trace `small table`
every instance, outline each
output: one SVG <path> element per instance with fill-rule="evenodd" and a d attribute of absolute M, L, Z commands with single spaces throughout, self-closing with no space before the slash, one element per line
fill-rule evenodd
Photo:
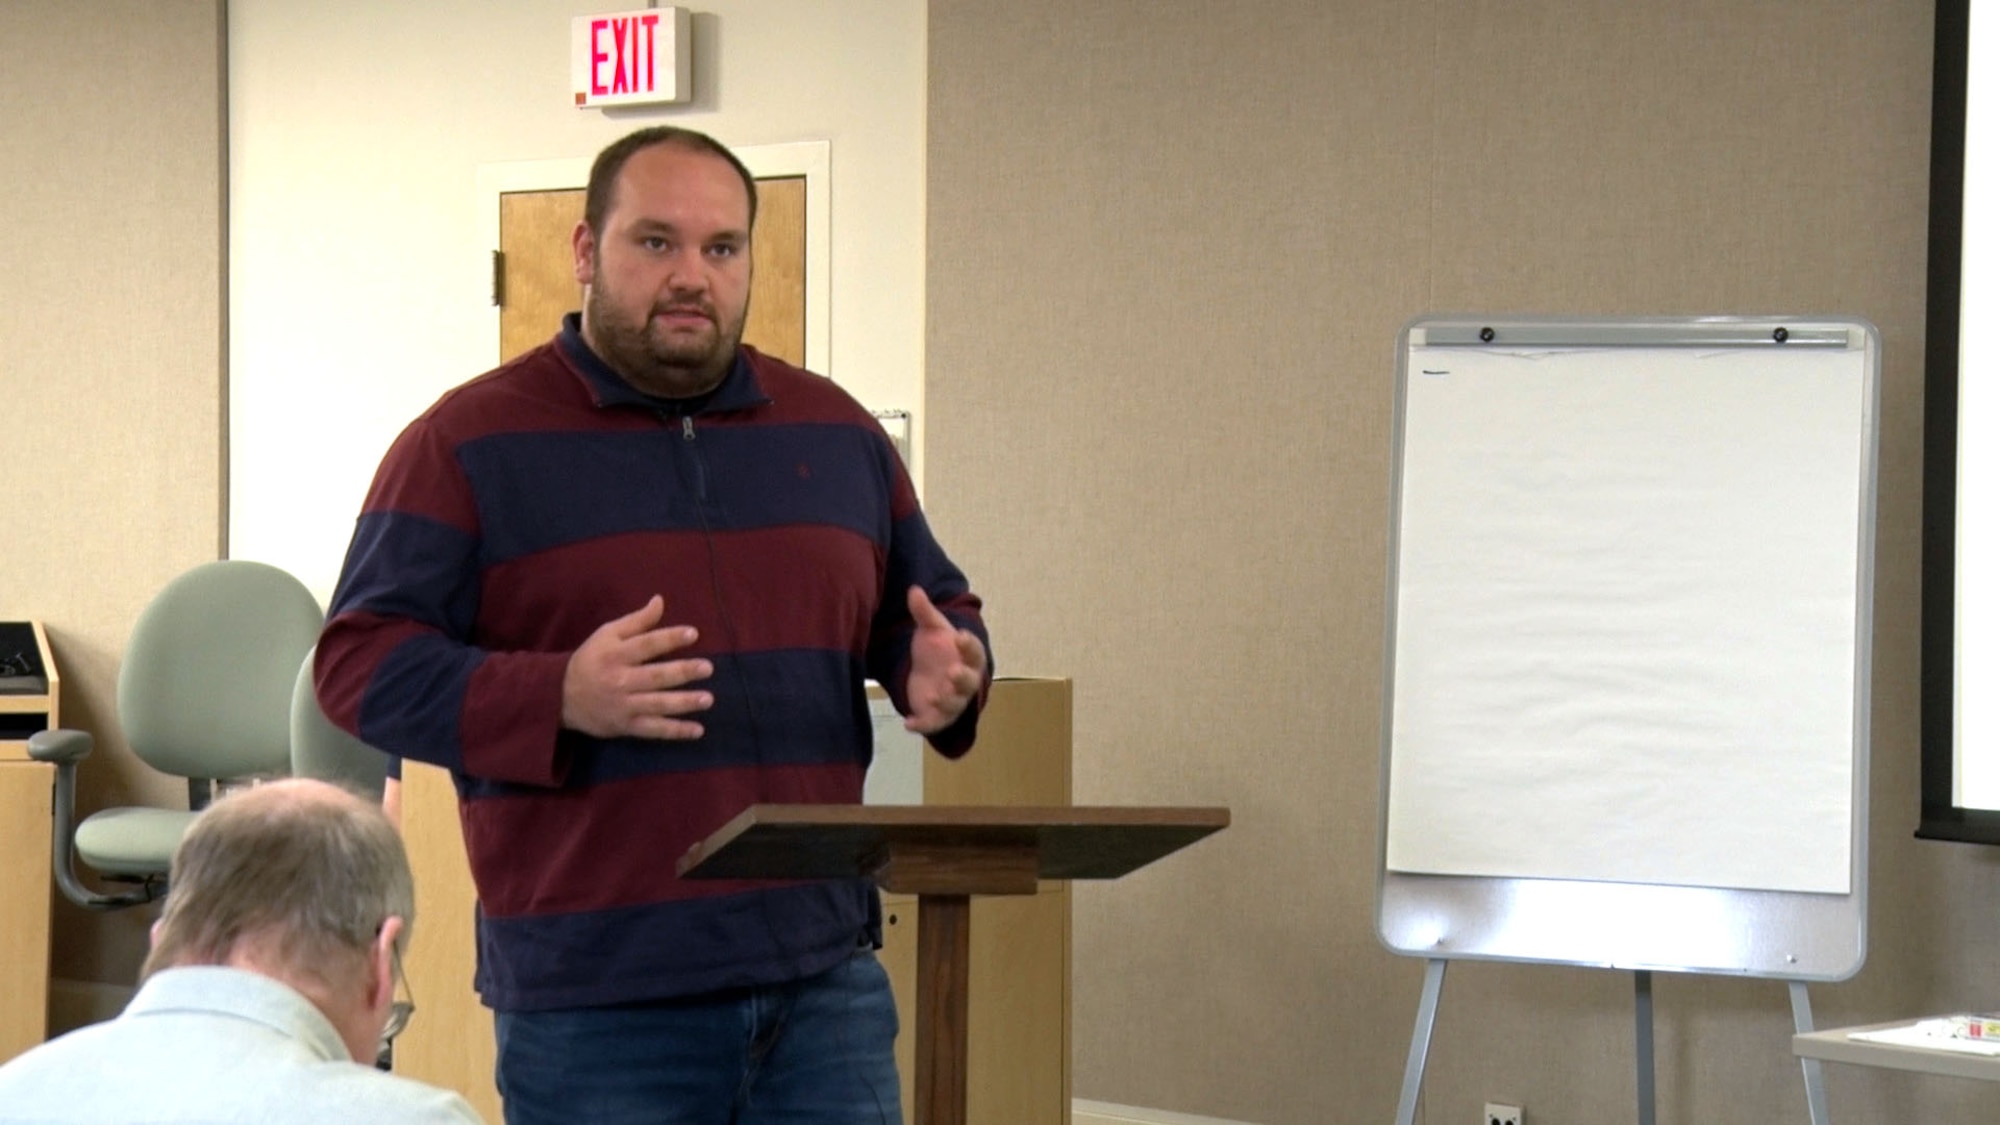
<path fill-rule="evenodd" d="M 792 879 L 873 876 L 885 890 L 919 896 L 915 1117 L 917 1125 L 962 1125 L 965 1119 L 967 1007 L 971 895 L 1034 894 L 1039 880 L 1115 879 L 1227 826 L 1230 812 L 1222 808 L 790 805 L 751 806 L 691 849 L 677 864 L 683 877 Z"/>
<path fill-rule="evenodd" d="M 1794 1035 L 1793 1052 L 1803 1058 L 2000 1082 L 2000 1057 L 1910 1045 L 1853 1039 L 1853 1032 L 1870 1032 L 1910 1027 L 1920 1021 L 1901 1020 L 1877 1024 L 1824 1030 Z"/>

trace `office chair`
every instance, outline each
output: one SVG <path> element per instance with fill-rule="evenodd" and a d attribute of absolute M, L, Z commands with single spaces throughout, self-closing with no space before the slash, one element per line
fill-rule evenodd
<path fill-rule="evenodd" d="M 188 810 L 141 807 L 108 808 L 75 824 L 76 770 L 95 745 L 91 733 L 78 730 L 41 731 L 29 739 L 29 756 L 57 765 L 54 799 L 54 874 L 63 895 L 80 906 L 108 910 L 144 904 L 164 895 L 173 852 L 192 817 L 209 802 L 214 782 L 284 776 L 290 769 L 290 702 L 299 663 L 315 642 L 324 616 L 312 594 L 291 574 L 260 562 L 227 560 L 200 565 L 172 580 L 149 604 L 135 623 L 117 679 L 117 710 L 127 741 L 140 759 L 157 770 L 188 779 Z M 78 859 L 103 880 L 137 885 L 113 894 L 92 889 L 77 876 L 73 860 Z"/>
<path fill-rule="evenodd" d="M 358 792 L 375 804 L 381 804 L 389 756 L 339 728 L 323 713 L 313 687 L 313 650 L 308 651 L 298 671 L 291 699 L 290 727 L 291 749 L 290 765 L 293 776 L 314 778 L 342 784 Z"/>

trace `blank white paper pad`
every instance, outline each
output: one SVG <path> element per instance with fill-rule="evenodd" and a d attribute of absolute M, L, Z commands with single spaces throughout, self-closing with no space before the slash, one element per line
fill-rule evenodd
<path fill-rule="evenodd" d="M 1864 351 L 1631 349 L 1516 352 L 1417 346 L 1410 353 L 1401 464 L 1386 863 L 1397 872 L 1612 881 L 1834 893 L 1849 893 L 1865 373 Z"/>

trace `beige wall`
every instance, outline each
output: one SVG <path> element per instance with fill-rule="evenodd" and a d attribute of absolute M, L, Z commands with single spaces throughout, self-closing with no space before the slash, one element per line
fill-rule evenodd
<path fill-rule="evenodd" d="M 81 806 L 185 800 L 185 790 L 140 765 L 121 741 L 113 704 L 116 668 L 132 619 L 173 574 L 220 554 L 222 503 L 222 21 L 220 0 L 10 0 L 0 6 L 0 120 L 4 120 L 5 155 L 0 164 L 0 379 L 5 457 L 0 467 L 0 507 L 10 540 L 0 555 L 0 618 L 44 620 L 64 683 L 62 719 L 98 734 L 98 750 L 82 772 Z M 70 979 L 131 980 L 144 949 L 144 911 L 108 920 L 59 903 L 55 923 L 55 974 Z"/>
<path fill-rule="evenodd" d="M 931 5 L 928 378 L 933 522 L 988 600 L 1002 670 L 1075 676 L 1078 801 L 1229 804 L 1237 821 L 1226 834 L 1123 882 L 1076 889 L 1076 1095 L 1274 1125 L 1392 1119 L 1422 966 L 1384 952 L 1374 934 L 1383 607 L 1395 334 L 1425 310 L 1602 314 L 1841 313 L 1873 319 L 1884 338 L 1873 738 L 1871 958 L 1855 981 L 1812 990 L 1821 1025 L 1999 1002 L 2000 861 L 1992 849 L 1915 842 L 1920 419 L 1931 4 L 1766 2 L 1251 0 L 1237 4 L 937 0 Z M 1630 976 L 1544 966 L 1459 963 L 1447 976 L 1422 1121 L 1463 1125 L 1490 1099 L 1523 1103 L 1537 1125 L 1634 1120 Z M 1656 982 L 1660 1121 L 1682 1125 L 1806 1118 L 1783 986 L 1670 976 Z M 1949 1123 L 1991 1119 L 1992 1091 L 1965 1083 L 1832 1067 L 1827 1081 L 1839 1121 Z M 1496 810 L 1493 831 L 1534 831 L 1526 809 Z"/>

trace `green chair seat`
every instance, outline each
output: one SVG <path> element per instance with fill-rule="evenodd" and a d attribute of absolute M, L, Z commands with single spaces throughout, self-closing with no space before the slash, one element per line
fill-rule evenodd
<path fill-rule="evenodd" d="M 140 807 L 125 807 L 104 810 L 88 817 L 78 827 L 74 836 L 77 854 L 87 866 L 105 876 L 140 878 L 158 875 L 169 867 L 172 854 L 195 812 Z"/>

